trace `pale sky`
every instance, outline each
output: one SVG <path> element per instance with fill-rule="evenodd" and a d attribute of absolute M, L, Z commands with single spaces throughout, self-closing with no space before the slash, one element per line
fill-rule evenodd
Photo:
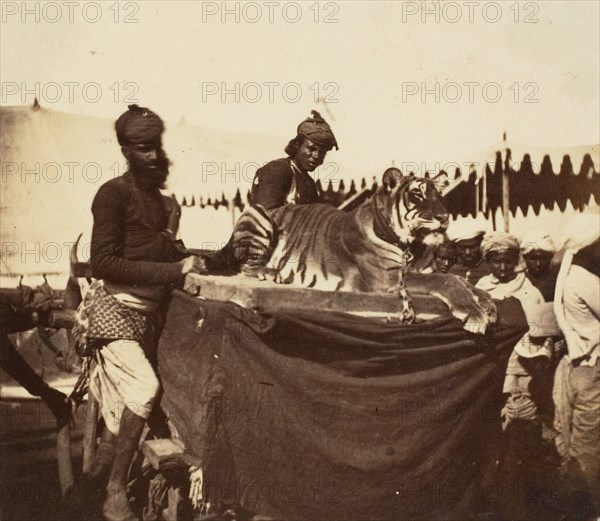
<path fill-rule="evenodd" d="M 599 67 L 600 13 L 598 1 L 551 1 L 535 2 L 344 2 L 121 2 L 79 2 L 69 17 L 69 2 L 28 2 L 31 13 L 23 15 L 20 2 L 3 2 L 1 73 L 4 106 L 33 102 L 33 95 L 22 92 L 40 84 L 42 105 L 64 111 L 115 118 L 126 108 L 128 93 L 173 123 L 185 117 L 190 123 L 204 127 L 275 135 L 285 142 L 294 135 L 296 125 L 315 107 L 316 92 L 332 101 L 323 115 L 330 120 L 340 146 L 337 158 L 364 165 L 366 170 L 378 163 L 434 161 L 462 158 L 474 159 L 508 132 L 509 139 L 539 147 L 600 143 Z M 76 82 L 71 103 L 66 82 Z M 59 93 L 48 82 L 62 85 Z M 233 92 L 222 98 L 223 87 Z M 99 97 L 93 81 L 103 89 Z M 87 85 L 87 102 L 81 88 Z M 126 16 L 137 23 L 123 23 Z M 422 5 L 431 10 L 424 16 Z M 421 99 L 424 88 L 431 92 Z"/>
<path fill-rule="evenodd" d="M 445 165 L 487 161 L 499 146 L 505 130 L 513 150 L 536 151 L 532 160 L 539 163 L 549 147 L 600 144 L 600 4 L 594 1 L 365 2 L 112 2 L 1 2 L 1 105 L 31 105 L 37 91 L 41 106 L 56 110 L 106 118 L 98 127 L 108 131 L 101 153 L 96 154 L 94 140 L 86 140 L 85 125 L 80 120 L 63 147 L 60 129 L 52 125 L 52 140 L 30 130 L 6 161 L 31 161 L 27 147 L 49 155 L 44 161 L 65 160 L 110 162 L 105 144 L 115 139 L 110 124 L 132 101 L 151 108 L 167 121 L 165 148 L 175 163 L 168 187 L 181 194 L 212 197 L 250 188 L 251 176 L 241 184 L 217 176 L 204 182 L 198 174 L 203 162 L 236 161 L 257 166 L 284 155 L 283 147 L 295 134 L 296 126 L 316 107 L 331 124 L 341 149 L 328 154 L 326 164 L 338 165 L 333 180 L 379 176 L 393 161 L 405 172 L 443 169 Z M 97 186 L 77 179 L 77 183 L 21 183 L 14 175 L 0 189 L 4 196 L 3 232 L 25 243 L 26 252 L 50 239 L 64 245 L 91 227 L 90 203 Z M 186 211 L 181 233 L 189 246 L 198 246 L 200 241 L 227 241 L 232 219 L 226 212 L 220 225 L 215 212 Z M 14 273 L 68 270 L 68 255 L 30 267 L 31 256 L 15 255 L 3 267 Z M 187 125 L 175 125 L 183 119 L 202 130 L 186 133 Z M 315 97 L 326 98 L 328 104 L 318 103 Z"/>

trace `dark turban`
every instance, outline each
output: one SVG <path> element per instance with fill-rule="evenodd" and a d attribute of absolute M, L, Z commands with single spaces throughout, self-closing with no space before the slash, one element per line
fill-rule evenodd
<path fill-rule="evenodd" d="M 339 150 L 338 144 L 332 131 L 329 125 L 322 117 L 319 112 L 312 110 L 311 112 L 312 116 L 304 120 L 297 128 L 297 134 L 307 138 L 319 145 L 330 149 L 334 147 Z"/>
<path fill-rule="evenodd" d="M 160 137 L 164 130 L 164 125 L 162 119 L 156 114 L 147 108 L 134 104 L 128 106 L 129 110 L 122 114 L 116 121 L 115 126 L 118 142 L 122 146 L 153 141 Z"/>

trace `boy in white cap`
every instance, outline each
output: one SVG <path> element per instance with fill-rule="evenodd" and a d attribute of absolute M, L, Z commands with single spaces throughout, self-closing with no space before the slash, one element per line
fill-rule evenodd
<path fill-rule="evenodd" d="M 477 282 L 476 287 L 487 292 L 495 299 L 500 300 L 511 297 L 519 299 L 526 312 L 528 307 L 536 306 L 544 303 L 543 297 L 540 293 L 527 278 L 524 272 L 524 264 L 521 257 L 519 243 L 516 237 L 504 232 L 496 232 L 485 235 L 481 247 L 482 254 L 492 273 L 483 277 Z"/>
<path fill-rule="evenodd" d="M 525 236 L 521 242 L 521 251 L 527 267 L 527 277 L 532 283 L 542 294 L 546 302 L 552 302 L 554 298 L 554 292 L 558 271 L 551 266 L 551 261 L 556 251 L 556 249 L 551 237 L 547 233 L 540 231 L 532 231 Z"/>

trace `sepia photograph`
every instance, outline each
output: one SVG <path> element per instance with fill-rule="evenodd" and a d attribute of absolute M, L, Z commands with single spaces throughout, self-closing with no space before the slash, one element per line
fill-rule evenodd
<path fill-rule="evenodd" d="M 0 521 L 600 521 L 600 0 L 274 0 L 0 1 Z"/>

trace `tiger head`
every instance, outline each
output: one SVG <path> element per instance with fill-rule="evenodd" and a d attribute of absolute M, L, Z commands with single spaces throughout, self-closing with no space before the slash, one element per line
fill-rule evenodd
<path fill-rule="evenodd" d="M 446 174 L 442 173 L 432 179 L 416 177 L 413 173 L 405 177 L 397 168 L 389 168 L 384 173 L 382 181 L 383 186 L 378 189 L 373 196 L 375 233 L 381 238 L 388 242 L 406 245 L 419 241 L 427 245 L 433 245 L 443 242 L 445 232 L 448 226 L 449 215 L 442 201 L 441 190 L 449 184 Z"/>

